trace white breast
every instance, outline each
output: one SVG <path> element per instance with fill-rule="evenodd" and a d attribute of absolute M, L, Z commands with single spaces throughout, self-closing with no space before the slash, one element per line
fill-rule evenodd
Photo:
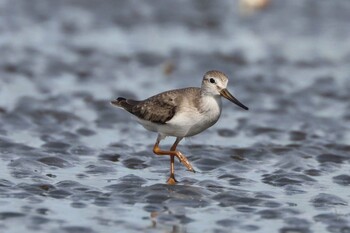
<path fill-rule="evenodd" d="M 202 99 L 200 107 L 200 111 L 195 107 L 188 104 L 184 104 L 179 110 L 173 118 L 164 125 L 158 127 L 158 131 L 166 136 L 186 137 L 195 135 L 210 127 L 216 123 L 220 116 L 221 112 L 221 100 L 220 96 L 215 97 L 211 96 L 206 96 Z"/>

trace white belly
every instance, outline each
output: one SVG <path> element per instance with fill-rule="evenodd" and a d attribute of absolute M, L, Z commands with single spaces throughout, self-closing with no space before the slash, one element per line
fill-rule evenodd
<path fill-rule="evenodd" d="M 198 111 L 197 108 L 187 105 L 182 106 L 172 119 L 165 124 L 158 124 L 146 121 L 139 119 L 138 120 L 146 129 L 152 131 L 157 132 L 164 136 L 187 137 L 195 135 L 201 132 L 215 124 L 218 120 L 220 116 L 221 112 L 221 101 L 220 97 L 216 98 L 211 97 L 207 97 L 203 102 L 201 107 L 201 111 Z"/>

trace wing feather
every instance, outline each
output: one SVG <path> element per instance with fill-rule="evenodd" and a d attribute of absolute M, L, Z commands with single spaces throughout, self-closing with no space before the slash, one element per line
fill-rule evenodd
<path fill-rule="evenodd" d="M 160 124 L 164 124 L 171 119 L 172 119 L 176 112 L 176 105 L 175 96 L 168 92 L 169 93 L 162 93 L 155 96 L 149 98 L 132 107 L 131 113 L 141 119 L 149 121 Z"/>
<path fill-rule="evenodd" d="M 184 89 L 180 89 L 164 92 L 151 97 L 143 101 L 139 101 L 127 99 L 120 97 L 116 100 L 112 101 L 112 104 L 123 108 L 140 119 L 148 121 L 159 124 L 165 124 L 175 116 L 178 106 L 185 97 L 184 92 L 193 92 L 193 94 L 198 95 L 200 88 L 186 88 Z"/>

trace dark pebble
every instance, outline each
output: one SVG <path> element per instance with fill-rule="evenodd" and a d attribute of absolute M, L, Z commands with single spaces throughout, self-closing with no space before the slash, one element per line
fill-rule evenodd
<path fill-rule="evenodd" d="M 116 154 L 112 153 L 110 154 L 103 154 L 99 155 L 99 159 L 104 160 L 110 161 L 113 162 L 118 162 L 121 156 L 120 154 Z"/>
<path fill-rule="evenodd" d="M 42 145 L 42 147 L 50 150 L 51 151 L 60 152 L 65 151 L 71 147 L 71 145 L 67 143 L 63 142 L 53 141 L 49 142 L 48 142 Z"/>
<path fill-rule="evenodd" d="M 70 193 L 70 192 L 60 189 L 56 190 L 55 190 L 48 193 L 48 196 L 53 197 L 51 198 L 61 199 L 65 198 L 73 194 Z"/>
<path fill-rule="evenodd" d="M 214 196 L 213 195 L 213 199 L 219 202 L 221 207 L 222 206 L 224 207 L 231 206 L 243 205 L 250 206 L 258 206 L 261 204 L 262 200 L 255 198 L 250 197 L 235 193 L 227 192 L 225 193 L 221 193 Z"/>
<path fill-rule="evenodd" d="M 15 184 L 10 181 L 9 181 L 5 179 L 0 179 L 0 187 L 7 187 L 8 188 L 14 186 Z"/>
<path fill-rule="evenodd" d="M 65 160 L 57 157 L 46 157 L 38 159 L 38 161 L 47 165 L 55 167 L 63 168 L 72 167 L 72 164 L 71 164 Z"/>
<path fill-rule="evenodd" d="M 333 207 L 339 205 L 343 205 L 341 206 L 348 205 L 348 202 L 337 196 L 332 194 L 321 193 L 311 199 L 310 201 L 313 205 L 315 207 Z"/>
<path fill-rule="evenodd" d="M 267 210 L 263 210 L 256 212 L 262 217 L 260 218 L 267 219 L 276 219 L 283 218 L 283 213 L 282 215 L 281 211 L 273 209 L 265 209 Z"/>
<path fill-rule="evenodd" d="M 125 167 L 132 169 L 143 169 L 149 166 L 149 165 L 144 162 L 143 160 L 136 158 L 130 158 L 123 160 L 122 164 L 123 163 Z"/>
<path fill-rule="evenodd" d="M 35 217 L 31 217 L 30 222 L 31 220 L 31 224 L 36 225 L 34 226 L 39 225 L 45 224 L 51 221 L 50 219 L 40 216 L 33 216 Z"/>
<path fill-rule="evenodd" d="M 15 218 L 24 217 L 25 215 L 26 214 L 15 212 L 0 212 L 0 220 L 5 220 Z"/>
<path fill-rule="evenodd" d="M 295 227 L 284 227 L 280 229 L 279 232 L 282 233 L 311 233 L 312 231 L 311 232 L 309 228 Z"/>
<path fill-rule="evenodd" d="M 85 208 L 88 206 L 84 203 L 80 202 L 74 202 L 70 204 L 72 205 L 71 206 L 74 208 L 79 208 L 77 209 Z"/>
<path fill-rule="evenodd" d="M 234 131 L 229 129 L 218 129 L 218 131 L 217 131 L 219 136 L 224 137 L 233 137 L 237 135 L 238 134 Z"/>
<path fill-rule="evenodd" d="M 304 172 L 306 175 L 313 176 L 320 176 L 321 175 L 321 171 L 317 169 L 307 169 L 309 170 L 305 170 Z"/>
<path fill-rule="evenodd" d="M 100 166 L 94 165 L 90 165 L 86 167 L 86 173 L 89 174 L 99 174 L 114 173 L 116 172 L 115 168 L 107 166 Z"/>
<path fill-rule="evenodd" d="M 315 182 L 315 180 L 308 176 L 303 174 L 290 173 L 286 173 L 282 171 L 277 171 L 273 174 L 267 174 L 263 175 L 264 178 L 262 179 L 264 183 L 267 183 L 276 186 L 296 185 L 298 185 L 307 184 L 311 182 Z"/>
<path fill-rule="evenodd" d="M 314 221 L 319 222 L 321 222 L 328 225 L 344 225 L 348 223 L 347 218 L 347 216 L 337 213 L 321 213 L 323 214 L 319 214 L 313 217 Z"/>
<path fill-rule="evenodd" d="M 350 176 L 345 174 L 341 175 L 340 175 L 333 177 L 333 181 L 338 184 L 346 186 L 349 186 L 350 184 Z"/>
<path fill-rule="evenodd" d="M 302 141 L 306 139 L 306 133 L 301 131 L 291 131 L 290 134 L 290 139 L 293 141 Z"/>
<path fill-rule="evenodd" d="M 335 154 L 322 154 L 318 156 L 317 155 L 317 160 L 321 163 L 325 163 L 329 162 L 331 163 L 335 163 L 339 164 L 344 162 L 345 160 L 350 159 L 350 158 L 347 158 L 343 156 Z"/>
<path fill-rule="evenodd" d="M 70 226 L 68 227 L 64 227 L 57 231 L 57 233 L 59 232 L 66 233 L 94 233 L 96 232 L 92 229 L 87 227 L 77 226 Z M 54 233 L 56 233 L 55 230 Z"/>
<path fill-rule="evenodd" d="M 84 136 L 91 136 L 96 134 L 96 132 L 92 130 L 85 128 L 79 128 L 77 131 L 78 134 Z"/>
<path fill-rule="evenodd" d="M 225 219 L 221 220 L 218 220 L 216 223 L 221 226 L 226 227 L 231 227 L 238 224 L 238 221 L 237 220 L 229 219 Z"/>

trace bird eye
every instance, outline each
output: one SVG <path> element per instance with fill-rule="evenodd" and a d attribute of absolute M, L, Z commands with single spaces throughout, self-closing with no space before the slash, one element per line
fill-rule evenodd
<path fill-rule="evenodd" d="M 212 78 L 211 77 L 209 81 L 212 83 L 215 83 L 215 80 Z"/>

